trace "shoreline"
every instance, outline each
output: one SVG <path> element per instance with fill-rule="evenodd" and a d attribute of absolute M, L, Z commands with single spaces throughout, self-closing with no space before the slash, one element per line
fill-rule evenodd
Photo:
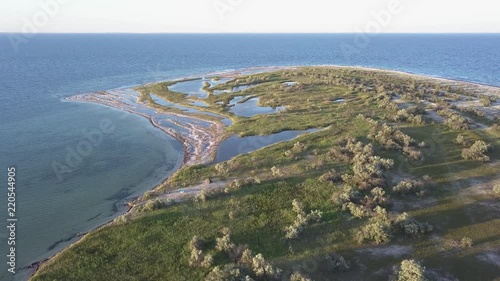
<path fill-rule="evenodd" d="M 104 92 L 96 92 L 92 93 L 77 95 L 65 98 L 64 101 L 73 102 L 82 102 L 102 105 L 125 111 L 147 118 L 153 126 L 179 141 L 183 147 L 183 162 L 170 176 L 166 178 L 159 184 L 147 191 L 155 190 L 162 186 L 174 174 L 186 166 L 213 163 L 219 145 L 223 140 L 224 130 L 226 126 L 221 122 L 203 119 L 195 116 L 181 114 L 170 112 L 162 112 L 163 114 L 177 116 L 215 124 L 216 131 L 211 133 L 219 137 L 214 137 L 215 141 L 205 150 L 205 154 L 199 156 L 199 152 L 203 153 L 203 149 L 200 150 L 193 147 L 193 139 L 189 139 L 173 129 L 164 127 L 156 123 L 154 118 L 144 113 L 128 109 L 123 106 L 114 105 L 94 100 L 86 100 L 80 98 L 85 96 L 103 93 Z M 185 79 L 215 76 L 226 78 L 234 78 L 240 75 L 247 75 L 243 72 L 254 71 L 253 73 L 260 73 L 284 70 L 319 67 L 370 71 L 390 74 L 426 80 L 439 81 L 451 84 L 464 85 L 480 90 L 491 90 L 495 91 L 497 96 L 500 97 L 500 86 L 491 85 L 455 79 L 446 78 L 395 70 L 375 68 L 360 66 L 324 65 L 304 65 L 300 66 L 271 66 L 253 67 L 224 71 L 212 72 L 201 75 L 194 75 L 172 80 L 162 80 L 143 84 L 149 85 L 166 81 L 180 81 Z M 28 273 L 28 279 L 32 277 L 42 266 L 78 243 L 82 242 L 88 235 L 105 227 L 112 225 L 118 217 L 128 214 L 133 208 L 131 203 L 138 199 L 127 202 L 128 210 L 111 220 L 77 236 L 77 240 L 68 245 L 52 256 L 35 262 L 20 269 L 31 269 L 32 271 Z M 203 142 L 203 138 L 197 139 L 194 134 L 194 141 Z M 192 125 L 195 131 L 199 126 Z M 136 86 L 130 86 L 125 89 L 131 89 Z M 156 109 L 148 106 L 148 108 L 156 111 Z"/>

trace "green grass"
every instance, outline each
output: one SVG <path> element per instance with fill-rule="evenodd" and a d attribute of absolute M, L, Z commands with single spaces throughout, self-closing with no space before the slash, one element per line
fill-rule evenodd
<path fill-rule="evenodd" d="M 248 154 L 238 156 L 228 161 L 229 173 L 220 176 L 212 165 L 187 167 L 175 173 L 160 189 L 169 190 L 197 184 L 208 178 L 226 180 L 258 177 L 262 183 L 247 185 L 234 192 L 211 197 L 204 203 L 187 202 L 149 213 L 135 214 L 133 219 L 125 224 L 115 224 L 95 231 L 42 266 L 32 280 L 203 280 L 209 270 L 188 267 L 189 250 L 187 244 L 195 234 L 208 241 L 207 251 L 214 254 L 216 266 L 228 263 L 228 258 L 212 249 L 222 227 L 231 228 L 233 243 L 247 245 L 255 253 L 262 253 L 269 260 L 289 273 L 298 269 L 315 280 L 386 280 L 392 272 L 392 267 L 405 258 L 414 258 L 422 261 L 426 267 L 451 274 L 460 280 L 495 279 L 497 273 L 494 267 L 476 258 L 481 252 L 500 247 L 500 217 L 484 203 L 492 203 L 490 196 L 473 191 L 478 183 L 498 179 L 498 166 L 460 159 L 462 146 L 453 142 L 459 133 L 472 140 L 482 139 L 495 147 L 489 154 L 493 162 L 500 160 L 500 137 L 489 130 L 463 131 L 452 131 L 439 124 L 412 125 L 404 123 L 396 124 L 383 118 L 395 113 L 378 107 L 374 97 L 380 85 L 384 85 L 385 91 L 409 91 L 411 87 L 442 88 L 440 84 L 381 73 L 331 68 L 302 68 L 297 70 L 289 70 L 245 76 L 207 90 L 222 90 L 241 85 L 259 84 L 253 88 L 241 92 L 209 95 L 205 101 L 211 106 L 203 109 L 230 117 L 235 122 L 228 130 L 228 135 L 264 135 L 287 130 L 301 130 L 311 128 L 326 128 L 317 132 L 301 136 L 295 140 L 276 144 Z M 433 178 L 423 198 L 393 194 L 390 183 L 384 188 L 402 210 L 408 212 L 420 221 L 429 221 L 435 228 L 431 236 L 412 238 L 396 236 L 389 245 L 408 245 L 412 251 L 401 256 L 371 256 L 358 250 L 374 246 L 369 244 L 357 245 L 352 236 L 365 220 L 355 219 L 332 203 L 331 195 L 339 189 L 340 183 L 326 183 L 319 180 L 322 174 L 333 169 L 342 173 L 351 173 L 351 166 L 328 157 L 328 150 L 338 147 L 337 142 L 341 137 L 354 137 L 366 143 L 370 142 L 366 137 L 372 125 L 355 117 L 359 114 L 399 126 L 402 131 L 420 142 L 424 141 L 427 145 L 422 151 L 426 157 L 423 163 L 412 163 L 398 151 L 385 151 L 378 143 L 373 143 L 376 155 L 395 160 L 394 168 L 385 175 L 388 180 L 407 177 L 419 178 L 427 175 Z M 244 118 L 233 114 L 215 102 L 227 103 L 235 96 L 259 96 L 259 105 L 286 106 L 287 110 L 281 113 Z M 306 227 L 298 240 L 286 241 L 284 228 L 294 221 L 291 201 L 298 198 L 309 210 L 318 209 L 323 212 L 322 222 Z M 152 106 L 156 106 L 147 93 L 151 92 L 169 101 L 188 106 L 186 95 L 169 91 L 167 86 L 174 82 L 165 82 L 140 88 L 141 96 Z M 321 257 L 334 252 L 343 254 L 352 263 L 352 270 L 344 273 L 331 273 L 326 270 L 326 264 Z M 464 236 L 472 238 L 475 245 L 469 249 L 458 249 L 451 247 L 449 241 L 458 240 Z M 298 141 L 308 148 L 290 157 L 284 154 Z M 282 177 L 272 176 L 271 169 L 275 165 L 285 173 Z M 281 84 L 285 81 L 299 82 L 299 86 L 288 88 Z M 347 99 L 345 104 L 331 103 L 338 98 Z M 457 92 L 464 94 L 460 89 L 448 89 L 450 93 Z"/>

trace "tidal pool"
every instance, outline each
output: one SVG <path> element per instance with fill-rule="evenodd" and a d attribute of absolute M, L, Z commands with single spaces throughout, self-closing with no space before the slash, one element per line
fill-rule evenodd
<path fill-rule="evenodd" d="M 204 83 L 207 82 L 213 84 L 214 82 L 208 79 L 198 79 L 196 80 L 195 80 L 180 82 L 174 84 L 168 87 L 169 90 L 176 92 L 188 94 L 188 97 L 192 97 L 205 98 L 209 94 L 203 90 Z"/>
<path fill-rule="evenodd" d="M 235 135 L 227 139 L 220 144 L 218 149 L 214 163 L 218 163 L 223 162 L 229 160 L 238 155 L 252 152 L 264 147 L 277 143 L 291 140 L 303 134 L 310 133 L 318 131 L 318 129 L 308 129 L 310 130 L 292 131 L 285 131 L 278 133 L 270 135 L 264 136 L 256 136 L 240 137 Z"/>
<path fill-rule="evenodd" d="M 274 107 L 264 107 L 258 105 L 258 97 L 252 98 L 240 103 L 245 97 L 237 97 L 230 101 L 229 105 L 230 107 L 229 111 L 239 116 L 246 117 L 251 117 L 262 114 L 270 114 L 285 110 L 286 106 L 281 106 L 273 108 Z"/>

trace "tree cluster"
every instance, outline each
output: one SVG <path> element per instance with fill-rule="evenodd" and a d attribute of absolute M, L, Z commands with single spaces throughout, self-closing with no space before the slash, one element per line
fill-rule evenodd
<path fill-rule="evenodd" d="M 427 281 L 428 279 L 425 275 L 425 268 L 416 261 L 414 260 L 403 260 L 401 263 L 399 271 L 397 275 L 397 281 Z"/>
<path fill-rule="evenodd" d="M 500 197 L 500 184 L 497 184 L 493 186 L 492 191 L 493 195 Z"/>
<path fill-rule="evenodd" d="M 227 227 L 221 230 L 222 236 L 216 238 L 215 250 L 226 254 L 231 263 L 213 267 L 206 277 L 205 281 L 244 281 L 263 280 L 280 280 L 284 272 L 279 268 L 274 266 L 266 260 L 262 254 L 258 254 L 254 255 L 250 249 L 244 245 L 237 245 L 231 241 L 231 232 Z M 203 247 L 206 243 L 195 235 L 188 245 L 191 251 L 191 255 L 189 259 L 190 266 L 195 267 L 203 267 L 208 268 L 212 267 L 214 260 L 212 255 L 203 253 Z"/>
<path fill-rule="evenodd" d="M 447 109 L 440 109 L 442 110 L 437 110 L 437 114 L 442 117 L 446 118 L 444 122 L 445 125 L 450 128 L 454 130 L 468 130 L 469 128 L 469 124 L 470 124 L 469 120 L 463 117 L 459 114 L 451 110 Z"/>
<path fill-rule="evenodd" d="M 318 210 L 311 211 L 308 215 L 304 210 L 304 207 L 302 203 L 295 199 L 292 202 L 293 211 L 296 213 L 296 218 L 292 225 L 286 227 L 285 229 L 286 233 L 285 237 L 288 239 L 297 239 L 305 227 L 310 224 L 315 222 L 319 222 L 322 216 L 322 212 Z"/>
<path fill-rule="evenodd" d="M 424 186 L 424 182 L 419 180 L 405 179 L 404 179 L 392 188 L 394 192 L 396 192 L 402 194 L 421 194 L 423 191 Z"/>
<path fill-rule="evenodd" d="M 190 241 L 188 246 L 191 252 L 191 254 L 189 260 L 189 265 L 192 267 L 202 267 L 207 268 L 211 266 L 213 262 L 213 258 L 212 255 L 203 253 L 203 249 L 204 241 L 200 238 L 198 236 L 194 236 Z"/>
<path fill-rule="evenodd" d="M 461 111 L 462 112 L 467 113 L 477 117 L 482 117 L 484 116 L 484 112 L 481 111 L 476 108 L 469 106 L 467 107 L 461 107 L 457 109 Z"/>
<path fill-rule="evenodd" d="M 415 139 L 402 132 L 399 128 L 387 125 L 388 124 L 381 124 L 373 119 L 364 118 L 369 122 L 372 127 L 367 137 L 371 140 L 374 140 L 381 144 L 385 149 L 390 150 L 400 151 L 412 159 L 417 161 L 422 159 L 422 153 L 417 148 L 418 145 Z M 361 119 L 365 117 L 360 116 Z"/>
<path fill-rule="evenodd" d="M 313 281 L 309 278 L 308 278 L 300 273 L 299 272 L 295 272 L 291 275 L 290 280 L 291 281 Z"/>
<path fill-rule="evenodd" d="M 346 140 L 341 140 L 340 149 L 331 149 L 329 152 L 329 156 L 351 164 L 352 164 L 353 175 L 343 175 L 342 178 L 344 182 L 351 185 L 355 185 L 362 189 L 371 189 L 371 188 L 384 185 L 385 181 L 383 177 L 384 172 L 392 168 L 395 162 L 391 159 L 385 159 L 374 155 L 372 144 L 364 145 L 360 142 L 358 142 L 354 139 L 348 139 Z"/>
<path fill-rule="evenodd" d="M 426 222 L 422 223 L 411 217 L 406 212 L 398 215 L 396 214 L 389 215 L 384 208 L 378 206 L 373 211 L 367 224 L 360 228 L 355 237 L 360 245 L 366 241 L 370 241 L 376 244 L 380 244 L 389 242 L 394 234 L 401 234 L 412 237 L 418 237 L 433 230 L 432 226 Z"/>
<path fill-rule="evenodd" d="M 425 123 L 421 113 L 422 112 L 420 108 L 414 106 L 406 109 L 402 109 L 398 110 L 394 116 L 393 115 L 391 119 L 396 122 L 405 122 L 410 123 L 416 125 L 421 125 Z"/>
<path fill-rule="evenodd" d="M 341 272 L 350 270 L 350 263 L 342 256 L 338 254 L 328 254 L 330 255 L 326 255 L 325 259 L 327 263 L 327 270 L 331 272 Z"/>
<path fill-rule="evenodd" d="M 466 148 L 462 149 L 462 151 L 461 155 L 463 159 L 470 160 L 475 160 L 484 162 L 488 162 L 490 160 L 489 156 L 485 155 L 491 148 L 491 145 L 490 145 L 485 142 L 481 140 L 478 140 L 473 143 L 469 148 Z"/>

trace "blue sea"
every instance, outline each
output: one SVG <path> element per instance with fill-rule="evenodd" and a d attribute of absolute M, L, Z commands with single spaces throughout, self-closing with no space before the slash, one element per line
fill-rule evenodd
<path fill-rule="evenodd" d="M 7 168 L 15 165 L 17 172 L 17 217 L 16 256 L 18 269 L 56 253 L 76 240 L 79 235 L 109 221 L 126 210 L 124 203 L 158 184 L 179 167 L 182 156 L 182 145 L 152 126 L 147 119 L 98 105 L 63 101 L 66 96 L 212 72 L 259 66 L 320 65 L 350 65 L 389 69 L 500 86 L 500 34 L 412 34 L 372 35 L 360 39 L 360 35 L 350 34 L 188 34 L 39 34 L 14 49 L 10 42 L 11 34 L 0 34 L 0 195 L 3 202 L 0 206 L 0 280 L 25 280 L 28 270 L 21 270 L 14 276 L 7 272 L 7 194 Z"/>

